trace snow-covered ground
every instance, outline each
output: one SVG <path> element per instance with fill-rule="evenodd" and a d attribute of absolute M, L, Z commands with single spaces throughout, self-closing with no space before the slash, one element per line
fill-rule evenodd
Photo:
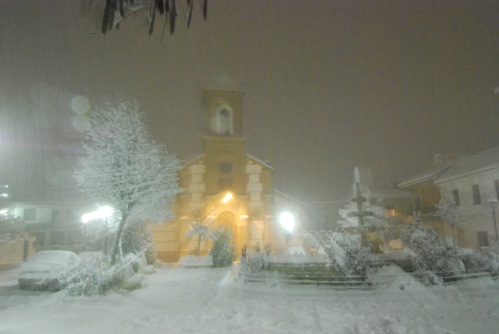
<path fill-rule="evenodd" d="M 245 283 L 235 280 L 235 269 L 187 268 L 173 266 L 160 269 L 155 273 L 147 276 L 141 289 L 129 292 L 119 291 L 100 297 L 68 297 L 64 291 L 56 293 L 27 292 L 18 290 L 15 270 L 0 272 L 0 334 L 39 333 L 216 333 L 434 333 L 499 333 L 499 282 L 488 278 L 464 281 L 460 283 L 443 287 L 424 287 L 396 267 L 384 267 L 382 274 L 398 275 L 390 287 L 373 290 L 351 290 L 343 291 L 311 286 L 272 286 L 259 283 Z"/>

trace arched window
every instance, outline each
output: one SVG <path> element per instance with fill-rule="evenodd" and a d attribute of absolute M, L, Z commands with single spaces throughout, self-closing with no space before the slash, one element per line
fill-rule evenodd
<path fill-rule="evenodd" d="M 217 110 L 217 132 L 220 134 L 233 134 L 232 117 L 232 111 L 228 106 L 224 106 Z"/>

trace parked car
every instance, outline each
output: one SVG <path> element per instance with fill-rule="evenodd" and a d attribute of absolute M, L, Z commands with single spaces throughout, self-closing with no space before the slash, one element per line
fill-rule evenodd
<path fill-rule="evenodd" d="M 79 262 L 80 258 L 73 252 L 60 250 L 50 250 L 46 251 L 41 251 L 37 253 L 21 266 L 18 282 L 19 288 L 23 290 L 35 290 L 58 291 L 62 289 L 62 287 L 59 279 L 63 271 L 74 261 Z"/>

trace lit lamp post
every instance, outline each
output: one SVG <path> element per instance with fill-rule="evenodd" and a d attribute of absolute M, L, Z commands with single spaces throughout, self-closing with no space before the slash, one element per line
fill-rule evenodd
<path fill-rule="evenodd" d="M 0 190 L 0 197 L 3 198 L 9 198 L 9 186 L 7 183 L 6 185 L 0 186 L 0 189 L 4 189 L 2 190 Z"/>
<path fill-rule="evenodd" d="M 5 200 L 9 198 L 9 195 L 8 190 L 9 186 L 7 185 L 3 185 L 1 186 L 0 187 L 0 209 L 2 209 L 6 203 L 5 201 L 4 203 L 4 198 Z M 5 214 L 1 212 L 0 212 L 0 214 Z"/>
<path fill-rule="evenodd" d="M 112 207 L 108 206 L 103 206 L 98 210 L 91 212 L 82 215 L 81 219 L 84 224 L 85 244 L 85 249 L 86 247 L 86 223 L 93 220 L 97 219 L 101 219 L 105 218 L 105 226 L 104 247 L 105 255 L 107 255 L 107 245 L 108 223 L 108 217 L 112 215 L 114 211 Z"/>
<path fill-rule="evenodd" d="M 1 191 L 0 196 L 2 198 L 9 198 L 9 194 L 8 191 L 9 185 L 2 185 L 1 187 L 0 185 L 0 189 L 4 189 L 5 190 Z"/>
<path fill-rule="evenodd" d="M 282 212 L 279 217 L 279 221 L 281 225 L 286 232 L 286 242 L 287 246 L 289 244 L 289 240 L 292 234 L 295 227 L 295 222 L 294 218 L 292 214 L 288 212 Z"/>
<path fill-rule="evenodd" d="M 494 197 L 492 197 L 488 199 L 488 203 L 490 207 L 492 210 L 493 220 L 495 232 L 495 237 L 496 243 L 498 240 L 498 234 L 497 230 L 496 217 L 495 210 L 497 206 L 498 202 L 498 199 Z"/>

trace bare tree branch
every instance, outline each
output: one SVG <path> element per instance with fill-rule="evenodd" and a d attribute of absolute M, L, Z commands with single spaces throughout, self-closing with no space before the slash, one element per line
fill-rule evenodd
<path fill-rule="evenodd" d="M 106 0 L 106 5 L 104 9 L 101 30 L 102 34 L 105 34 L 110 31 L 115 27 L 117 28 L 120 21 L 144 9 L 148 9 L 148 22 L 149 24 L 148 31 L 150 35 L 153 34 L 156 14 L 156 10 L 161 15 L 165 14 L 166 23 L 169 21 L 169 26 L 170 34 L 175 33 L 176 21 L 178 14 L 177 0 L 140 0 L 136 2 L 133 0 Z M 189 28 L 192 20 L 193 10 L 195 0 L 187 0 L 188 11 L 187 20 L 187 25 Z M 203 0 L 203 15 L 205 21 L 207 18 L 207 14 L 208 0 Z"/>

